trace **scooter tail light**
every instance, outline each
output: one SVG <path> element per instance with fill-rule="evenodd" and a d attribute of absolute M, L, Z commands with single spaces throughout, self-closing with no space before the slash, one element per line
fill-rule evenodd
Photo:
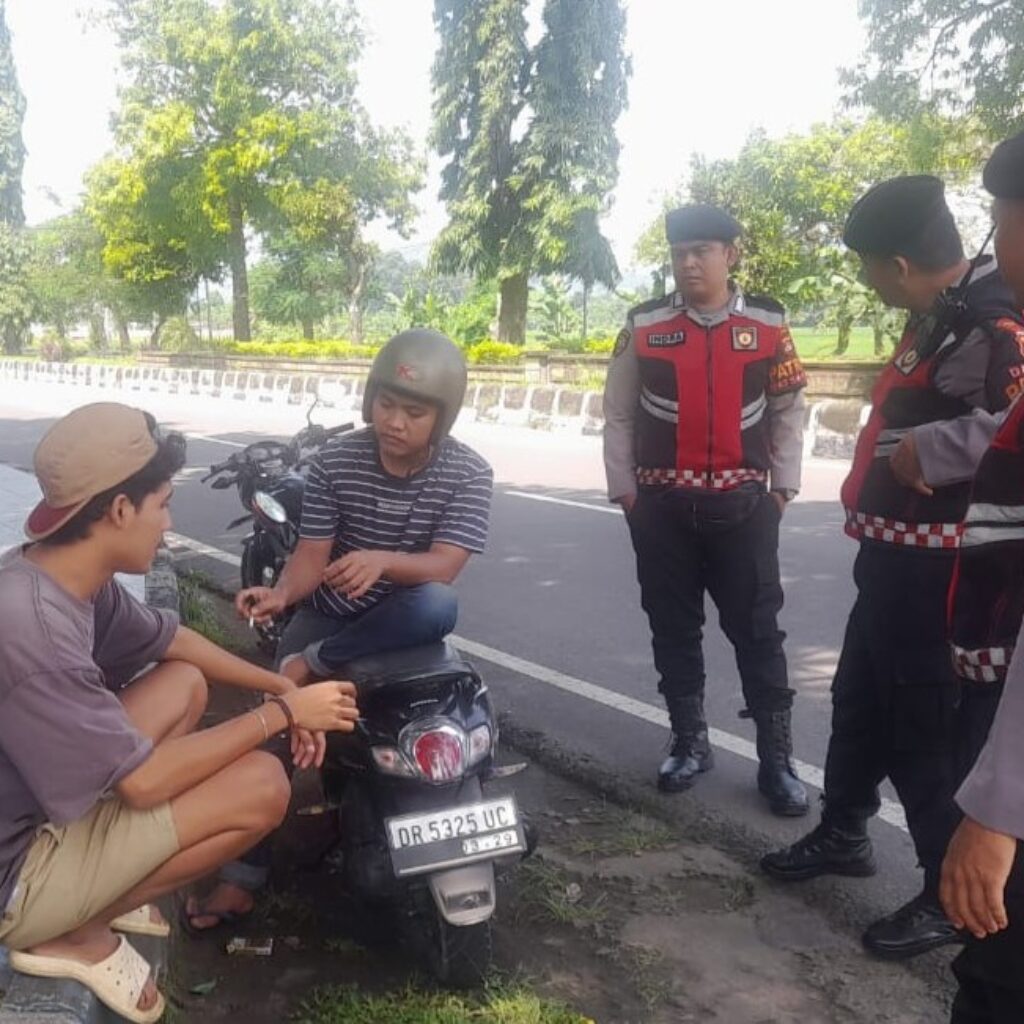
<path fill-rule="evenodd" d="M 461 778 L 464 772 L 464 755 L 463 744 L 459 736 L 450 730 L 432 730 L 420 734 L 412 743 L 412 751 L 416 764 L 423 776 L 433 782 L 442 782 L 453 781 Z"/>
<path fill-rule="evenodd" d="M 382 746 L 374 746 L 371 751 L 376 766 L 384 774 L 403 777 L 413 777 L 415 772 L 401 752 L 394 747 Z"/>
<path fill-rule="evenodd" d="M 469 755 L 468 762 L 470 766 L 477 764 L 492 752 L 492 730 L 486 725 L 481 725 L 469 732 Z"/>

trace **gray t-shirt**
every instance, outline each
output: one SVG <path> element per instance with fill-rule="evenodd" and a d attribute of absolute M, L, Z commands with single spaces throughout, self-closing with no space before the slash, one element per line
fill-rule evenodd
<path fill-rule="evenodd" d="M 47 822 L 60 826 L 75 821 L 91 809 L 115 784 L 141 764 L 151 752 L 152 743 L 135 729 L 115 693 L 143 668 L 163 656 L 177 628 L 177 616 L 142 605 L 114 580 L 104 586 L 91 602 L 77 599 L 15 549 L 0 559 L 0 912 L 6 907 L 18 873 L 39 826 Z"/>

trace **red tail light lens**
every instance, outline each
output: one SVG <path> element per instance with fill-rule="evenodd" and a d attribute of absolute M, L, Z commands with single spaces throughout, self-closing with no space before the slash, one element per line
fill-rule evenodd
<path fill-rule="evenodd" d="M 463 745 L 458 737 L 448 732 L 439 730 L 422 733 L 413 743 L 413 755 L 417 765 L 425 777 L 435 782 L 451 781 L 460 778 L 463 773 Z"/>

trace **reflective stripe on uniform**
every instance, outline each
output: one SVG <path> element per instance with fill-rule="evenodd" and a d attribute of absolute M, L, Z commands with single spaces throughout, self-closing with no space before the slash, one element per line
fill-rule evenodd
<path fill-rule="evenodd" d="M 846 533 L 857 539 L 868 539 L 901 546 L 920 547 L 935 549 L 954 549 L 960 546 L 963 526 L 956 523 L 911 523 L 847 510 Z"/>
<path fill-rule="evenodd" d="M 725 470 L 714 472 L 686 469 L 650 469 L 638 468 L 636 473 L 638 484 L 645 485 L 670 484 L 683 487 L 704 488 L 715 490 L 727 490 L 748 482 L 767 483 L 768 473 L 752 469 Z"/>

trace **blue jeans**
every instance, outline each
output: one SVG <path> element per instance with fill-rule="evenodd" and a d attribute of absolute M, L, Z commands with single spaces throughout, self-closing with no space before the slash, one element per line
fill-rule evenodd
<path fill-rule="evenodd" d="M 345 620 L 323 614 L 308 606 L 300 608 L 286 628 L 277 652 L 278 661 L 295 654 L 302 654 L 315 675 L 329 677 L 347 662 L 365 656 L 438 642 L 454 630 L 459 605 L 454 587 L 440 583 L 427 583 L 411 587 L 398 587 L 379 603 L 356 618 Z M 250 891 L 261 889 L 268 881 L 271 862 L 271 844 L 268 837 L 238 859 L 223 866 L 219 873 L 220 880 Z M 292 766 L 288 744 L 277 744 L 269 748 L 281 758 L 290 776 Z"/>
<path fill-rule="evenodd" d="M 329 677 L 346 663 L 355 659 L 388 651 L 439 642 L 453 630 L 457 619 L 458 605 L 455 590 L 447 584 L 432 582 L 410 587 L 399 587 L 375 606 L 353 619 L 343 620 L 323 614 L 310 607 L 300 609 L 287 627 L 278 651 L 279 660 L 295 653 L 301 653 L 314 673 L 322 677 Z"/>

